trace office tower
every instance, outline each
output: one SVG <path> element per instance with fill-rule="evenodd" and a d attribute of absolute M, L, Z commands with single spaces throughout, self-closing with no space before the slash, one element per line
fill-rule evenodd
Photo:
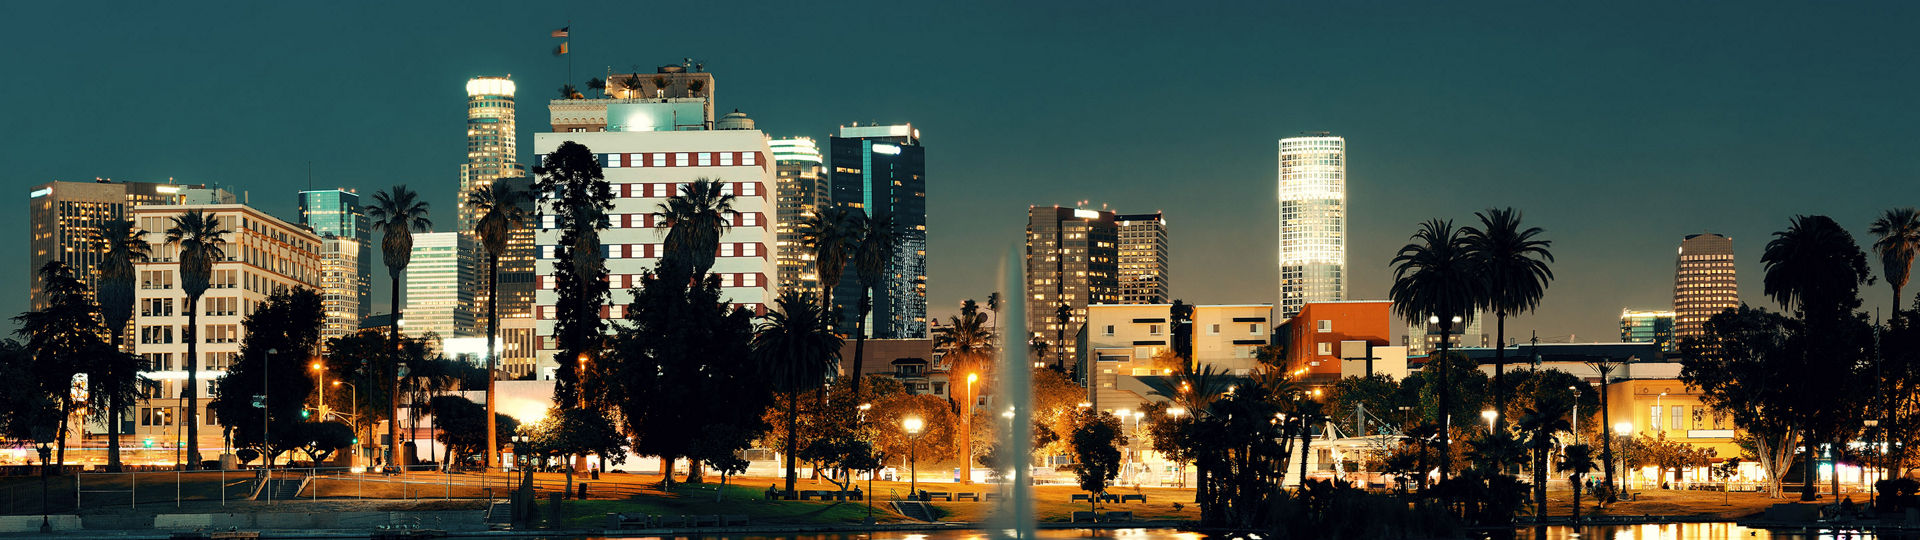
<path fill-rule="evenodd" d="M 659 67 L 654 73 L 610 74 L 606 80 L 607 90 L 602 97 L 551 100 L 549 106 L 551 133 L 615 131 L 694 131 L 715 129 L 714 104 L 715 81 L 711 74 L 701 71 L 699 65 L 668 65 Z"/>
<path fill-rule="evenodd" d="M 525 221 L 522 227 L 512 229 L 507 236 L 507 248 L 498 261 L 500 282 L 498 288 L 500 298 L 497 310 L 500 319 L 531 318 L 535 298 L 536 280 L 535 257 L 536 250 L 535 236 L 538 217 L 532 178 L 522 176 L 497 180 L 512 186 L 517 191 L 529 194 L 520 204 Z M 485 330 L 486 304 L 486 289 L 482 288 L 475 291 L 476 319 L 482 334 Z M 487 279 L 486 250 L 476 237 L 475 242 L 476 255 L 475 270 L 482 275 L 478 281 L 484 285 Z"/>
<path fill-rule="evenodd" d="M 831 200 L 829 187 L 823 175 L 823 157 L 814 140 L 808 138 L 773 139 L 769 144 L 774 156 L 777 179 L 777 218 L 775 222 L 778 236 L 779 284 L 781 290 L 793 290 L 817 295 L 821 293 L 813 253 L 803 240 L 800 225 Z"/>
<path fill-rule="evenodd" d="M 357 332 L 368 308 L 366 285 L 368 280 L 364 260 L 366 243 L 349 238 L 328 235 L 321 237 L 319 292 L 322 296 L 324 319 L 320 335 L 323 349 L 327 347 L 327 341 Z"/>
<path fill-rule="evenodd" d="M 1120 289 L 1120 304 L 1161 304 L 1171 302 L 1169 275 L 1169 247 L 1166 221 L 1160 212 L 1148 214 L 1122 214 L 1114 216 L 1118 226 L 1118 258 L 1117 273 Z"/>
<path fill-rule="evenodd" d="M 1485 312 L 1476 312 L 1471 320 L 1452 325 L 1450 339 L 1450 348 L 1463 348 L 1488 347 L 1492 345 L 1490 338 L 1484 333 L 1483 324 L 1488 319 Z M 1438 351 L 1441 336 L 1439 324 L 1424 322 L 1408 324 L 1406 345 L 1408 354 L 1418 356 Z"/>
<path fill-rule="evenodd" d="M 1726 309 L 1737 308 L 1740 304 L 1736 279 L 1731 238 L 1713 233 L 1703 233 L 1686 236 L 1678 249 L 1674 295 L 1674 335 L 1679 339 L 1701 335 L 1708 319 Z"/>
<path fill-rule="evenodd" d="M 652 214 L 667 198 L 680 194 L 684 185 L 700 178 L 723 182 L 723 192 L 734 195 L 729 229 L 722 234 L 715 264 L 708 272 L 721 280 L 723 300 L 763 315 L 775 298 L 778 267 L 775 252 L 775 173 L 767 137 L 742 116 L 729 115 L 722 130 L 673 130 L 665 123 L 634 122 L 611 126 L 608 131 L 537 133 L 534 140 L 537 153 L 545 156 L 567 142 L 579 143 L 598 155 L 614 198 L 607 216 L 609 227 L 599 231 L 611 292 L 605 313 L 609 319 L 620 319 L 633 301 L 631 293 L 664 255 L 665 230 Z M 557 344 L 553 338 L 558 294 L 555 290 L 556 248 L 562 233 L 554 215 L 544 215 L 536 233 L 537 255 L 536 329 L 540 349 L 537 369 L 552 370 Z M 620 103 L 625 117 L 669 117 L 677 103 Z"/>
<path fill-rule="evenodd" d="M 443 338 L 467 337 L 475 332 L 474 299 L 473 290 L 462 285 L 474 282 L 476 245 L 467 235 L 452 232 L 415 234 L 411 258 L 403 277 L 405 307 L 400 322 L 403 332 L 412 336 L 432 332 Z"/>
<path fill-rule="evenodd" d="M 1090 304 L 1122 304 L 1118 276 L 1118 226 L 1114 212 L 1071 208 L 1034 206 L 1029 209 L 1026 249 L 1026 276 L 1027 336 L 1045 341 L 1049 345 L 1046 357 L 1059 362 L 1077 355 L 1077 338 Z"/>
<path fill-rule="evenodd" d="M 351 263 L 352 268 L 339 268 L 333 279 L 322 279 L 323 295 L 339 299 L 333 306 L 351 306 L 353 310 L 330 313 L 327 327 L 336 332 L 352 333 L 371 312 L 371 282 L 373 258 L 369 220 L 356 192 L 348 189 L 301 190 L 298 201 L 300 222 L 322 238 L 334 237 L 346 242 L 323 247 L 323 265 Z M 350 246 L 356 250 L 350 254 L 329 251 L 334 248 Z"/>
<path fill-rule="evenodd" d="M 466 160 L 461 165 L 461 178 L 459 196 L 456 202 L 458 209 L 458 232 L 471 235 L 482 212 L 467 203 L 468 195 L 473 192 L 488 189 L 496 179 L 524 176 L 524 170 L 517 161 L 516 150 L 514 104 L 515 83 L 507 77 L 476 77 L 467 82 Z"/>
<path fill-rule="evenodd" d="M 1346 261 L 1346 151 L 1344 138 L 1323 133 L 1280 139 L 1278 158 L 1280 312 L 1275 318 L 1282 320 L 1290 318 L 1307 302 L 1340 301 L 1344 296 L 1344 272 Z"/>
<path fill-rule="evenodd" d="M 1631 343 L 1655 343 L 1662 352 L 1677 352 L 1677 343 L 1674 338 L 1675 311 L 1625 309 L 1621 315 L 1621 341 Z"/>
<path fill-rule="evenodd" d="M 829 143 L 832 204 L 863 210 L 868 216 L 891 215 L 895 249 L 881 282 L 872 292 L 872 312 L 868 315 L 870 337 L 885 339 L 927 338 L 926 267 L 925 155 L 919 132 L 910 125 L 855 126 L 842 126 Z M 834 291 L 834 309 L 841 314 L 840 330 L 849 331 L 855 327 L 860 289 L 858 270 L 850 264 Z"/>
<path fill-rule="evenodd" d="M 289 223 L 242 204 L 211 205 L 146 205 L 128 211 L 155 249 L 155 257 L 137 265 L 134 351 L 144 362 L 143 374 L 154 381 L 135 405 L 136 430 L 129 435 L 136 440 L 147 438 L 177 442 L 185 415 L 181 411 L 187 363 L 186 327 L 188 320 L 176 246 L 166 244 L 164 232 L 174 218 L 193 210 L 205 212 L 227 232 L 223 249 L 226 256 L 214 262 L 208 288 L 199 299 L 197 398 L 191 405 L 199 410 L 199 444 L 202 449 L 223 448 L 216 417 L 206 411 L 213 387 L 239 354 L 246 330 L 242 320 L 277 291 L 321 286 L 323 239 L 302 226 Z M 169 449 L 162 459 L 173 459 L 174 453 Z"/>
<path fill-rule="evenodd" d="M 29 235 L 27 268 L 29 304 L 31 310 L 44 309 L 47 301 L 38 271 L 47 261 L 62 260 L 91 291 L 94 286 L 108 248 L 100 232 L 108 220 L 128 219 L 130 210 L 139 205 L 178 204 L 182 201 L 181 190 L 188 188 L 200 188 L 204 186 L 143 182 L 118 182 L 99 180 L 90 182 L 53 181 L 35 186 L 29 193 Z M 141 229 L 149 232 L 162 232 L 171 225 L 157 225 L 160 229 Z"/>

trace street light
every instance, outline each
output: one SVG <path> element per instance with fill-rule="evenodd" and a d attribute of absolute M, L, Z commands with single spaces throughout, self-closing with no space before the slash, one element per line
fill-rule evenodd
<path fill-rule="evenodd" d="M 903 419 L 903 427 L 910 437 L 910 499 L 918 501 L 917 480 L 917 441 L 924 428 L 924 422 L 920 417 L 910 416 Z"/>
<path fill-rule="evenodd" d="M 344 385 L 350 389 L 350 419 L 353 424 L 355 436 L 358 439 L 360 425 L 357 410 L 357 387 L 351 383 L 344 381 L 335 381 L 331 384 L 336 387 Z M 357 469 L 363 451 L 362 445 L 355 441 L 353 460 Z"/>
<path fill-rule="evenodd" d="M 1491 435 L 1494 429 L 1495 422 L 1498 417 L 1498 412 L 1492 409 L 1482 410 L 1481 415 L 1486 421 L 1488 425 L 1488 433 Z"/>
<path fill-rule="evenodd" d="M 1579 430 L 1579 394 L 1576 386 L 1569 386 L 1568 388 L 1573 394 L 1573 434 L 1574 444 L 1579 444 L 1580 431 Z"/>
<path fill-rule="evenodd" d="M 1661 399 L 1669 394 L 1663 391 L 1656 398 L 1656 404 L 1654 410 L 1654 416 L 1651 420 L 1652 425 L 1657 429 L 1661 431 L 1665 431 L 1667 427 L 1661 420 L 1660 415 L 1665 412 L 1661 406 Z"/>
<path fill-rule="evenodd" d="M 1874 430 L 1879 424 L 1878 419 L 1868 419 L 1863 422 L 1869 431 L 1875 431 L 1874 441 L 1870 441 L 1876 453 L 1883 455 L 1887 451 L 1878 444 L 1880 433 Z M 1877 483 L 1869 483 L 1869 508 L 1874 507 L 1874 501 L 1877 490 Z M 1863 473 L 1863 481 L 1868 478 L 1868 473 Z M 1878 469 L 1878 466 L 1870 466 L 1865 469 Z"/>
<path fill-rule="evenodd" d="M 1625 452 L 1622 452 L 1619 460 L 1621 467 L 1621 490 L 1623 494 L 1628 488 L 1628 478 L 1631 474 L 1626 469 L 1626 463 Z M 1614 423 L 1614 431 L 1618 436 L 1623 438 L 1629 436 L 1633 430 L 1633 426 L 1631 422 L 1625 421 Z"/>
<path fill-rule="evenodd" d="M 324 365 L 320 362 L 316 361 L 311 364 L 311 368 L 316 374 L 319 384 L 316 389 L 317 399 L 316 411 L 317 409 L 321 421 L 325 421 L 326 415 L 326 409 L 324 399 L 324 392 L 326 387 L 325 372 Z"/>

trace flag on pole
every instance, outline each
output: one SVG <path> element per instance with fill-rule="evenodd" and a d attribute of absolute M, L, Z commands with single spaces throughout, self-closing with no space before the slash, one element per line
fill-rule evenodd
<path fill-rule="evenodd" d="M 569 37 L 569 33 L 570 25 L 553 31 L 551 33 L 551 37 L 556 38 L 564 38 Z"/>
<path fill-rule="evenodd" d="M 563 42 L 553 50 L 553 56 L 559 56 L 568 54 L 568 42 Z"/>

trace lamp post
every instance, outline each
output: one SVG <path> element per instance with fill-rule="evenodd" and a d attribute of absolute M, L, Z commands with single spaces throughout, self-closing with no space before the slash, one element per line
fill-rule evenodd
<path fill-rule="evenodd" d="M 271 468 L 272 458 L 269 451 L 270 410 L 267 403 L 269 386 L 268 373 L 271 358 L 277 354 L 277 349 L 268 349 L 261 361 L 262 379 L 262 386 L 260 394 L 255 395 L 255 406 L 261 410 L 262 418 L 262 429 L 261 452 L 263 460 L 263 484 L 266 488 L 268 503 L 272 504 L 271 481 Z"/>
<path fill-rule="evenodd" d="M 1661 405 L 1661 399 L 1669 394 L 1663 391 L 1656 396 L 1656 404 L 1654 410 L 1654 418 L 1651 419 L 1651 424 L 1658 430 L 1663 432 L 1667 430 L 1667 426 L 1659 416 L 1665 413 Z"/>
<path fill-rule="evenodd" d="M 314 361 L 310 366 L 311 370 L 315 372 L 319 384 L 316 387 L 316 393 L 317 397 L 316 406 L 316 410 L 321 421 L 325 421 L 327 411 L 325 407 L 324 394 L 326 386 L 325 371 L 324 364 L 318 361 Z"/>
<path fill-rule="evenodd" d="M 1624 493 L 1628 488 L 1630 473 L 1627 468 L 1625 453 L 1623 452 L 1619 459 L 1621 467 L 1621 492 Z M 1618 437 L 1627 437 L 1632 433 L 1633 429 L 1631 422 L 1623 421 L 1614 424 L 1614 430 Z"/>
<path fill-rule="evenodd" d="M 1580 437 L 1579 424 L 1579 394 L 1576 386 L 1569 386 L 1568 388 L 1573 394 L 1573 436 L 1574 444 L 1579 444 Z"/>
<path fill-rule="evenodd" d="M 1500 413 L 1492 409 L 1482 410 L 1481 415 L 1488 425 L 1488 432 L 1490 436 L 1492 435 L 1494 430 L 1496 421 Z"/>
<path fill-rule="evenodd" d="M 974 393 L 973 388 L 979 377 L 977 373 L 968 373 L 966 378 L 967 388 L 967 402 L 962 410 L 963 418 L 963 427 L 966 431 L 964 438 L 967 442 L 960 455 L 961 484 L 971 484 L 971 477 L 972 459 L 971 454 L 972 444 L 971 409 L 978 402 L 977 397 Z"/>
<path fill-rule="evenodd" d="M 52 445 L 54 438 L 53 429 L 42 422 L 36 422 L 31 431 L 36 445 L 41 467 L 42 496 L 40 502 L 43 520 L 39 530 L 43 534 L 51 534 L 52 530 L 48 510 L 50 499 L 48 495 L 48 474 L 51 467 Z"/>
<path fill-rule="evenodd" d="M 917 488 L 917 441 L 924 428 L 924 422 L 920 417 L 912 416 L 903 419 L 903 426 L 910 438 L 910 500 L 919 500 Z"/>
<path fill-rule="evenodd" d="M 1873 483 L 1868 483 L 1869 489 L 1869 508 L 1874 508 L 1874 501 L 1877 491 L 1877 484 Z M 1870 441 L 1874 448 L 1876 453 L 1884 453 L 1885 449 L 1879 447 L 1878 441 L 1880 433 L 1876 430 L 1874 440 Z M 1878 419 L 1866 419 L 1863 424 L 1871 431 L 1879 425 Z M 1862 476 L 1864 484 L 1869 476 L 1863 471 L 1873 470 L 1877 470 L 1878 466 L 1870 466 L 1868 467 L 1862 467 L 1863 472 Z"/>
<path fill-rule="evenodd" d="M 360 427 L 359 420 L 357 413 L 357 387 L 349 382 L 337 380 L 332 383 L 334 387 L 345 385 L 350 389 L 350 420 L 353 425 L 356 442 L 354 446 L 353 467 L 359 467 L 362 450 L 361 444 L 357 441 Z"/>
<path fill-rule="evenodd" d="M 875 469 L 868 472 L 867 493 L 862 497 L 866 505 L 867 514 L 865 524 L 871 525 L 873 521 L 871 504 L 873 495 L 872 481 L 878 470 L 878 465 L 876 464 Z M 872 406 L 870 402 L 861 404 L 857 407 L 859 424 L 864 426 L 865 416 Z"/>

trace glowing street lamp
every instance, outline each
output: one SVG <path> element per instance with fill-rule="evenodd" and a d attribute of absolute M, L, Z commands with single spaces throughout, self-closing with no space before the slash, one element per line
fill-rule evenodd
<path fill-rule="evenodd" d="M 1629 436 L 1633 431 L 1633 426 L 1631 422 L 1625 421 L 1615 423 L 1613 427 L 1615 432 L 1618 436 L 1623 438 Z M 1621 489 L 1623 493 L 1627 490 L 1628 477 L 1629 475 L 1626 466 L 1625 452 L 1621 452 L 1620 463 L 1622 472 L 1621 477 Z"/>
<path fill-rule="evenodd" d="M 1495 423 L 1499 415 L 1497 411 L 1490 409 L 1481 411 L 1481 415 L 1488 425 L 1490 435 L 1493 431 Z"/>
<path fill-rule="evenodd" d="M 903 419 L 902 423 L 903 427 L 910 437 L 910 498 L 918 501 L 917 480 L 917 441 L 924 428 L 924 422 L 920 417 L 910 416 Z"/>

